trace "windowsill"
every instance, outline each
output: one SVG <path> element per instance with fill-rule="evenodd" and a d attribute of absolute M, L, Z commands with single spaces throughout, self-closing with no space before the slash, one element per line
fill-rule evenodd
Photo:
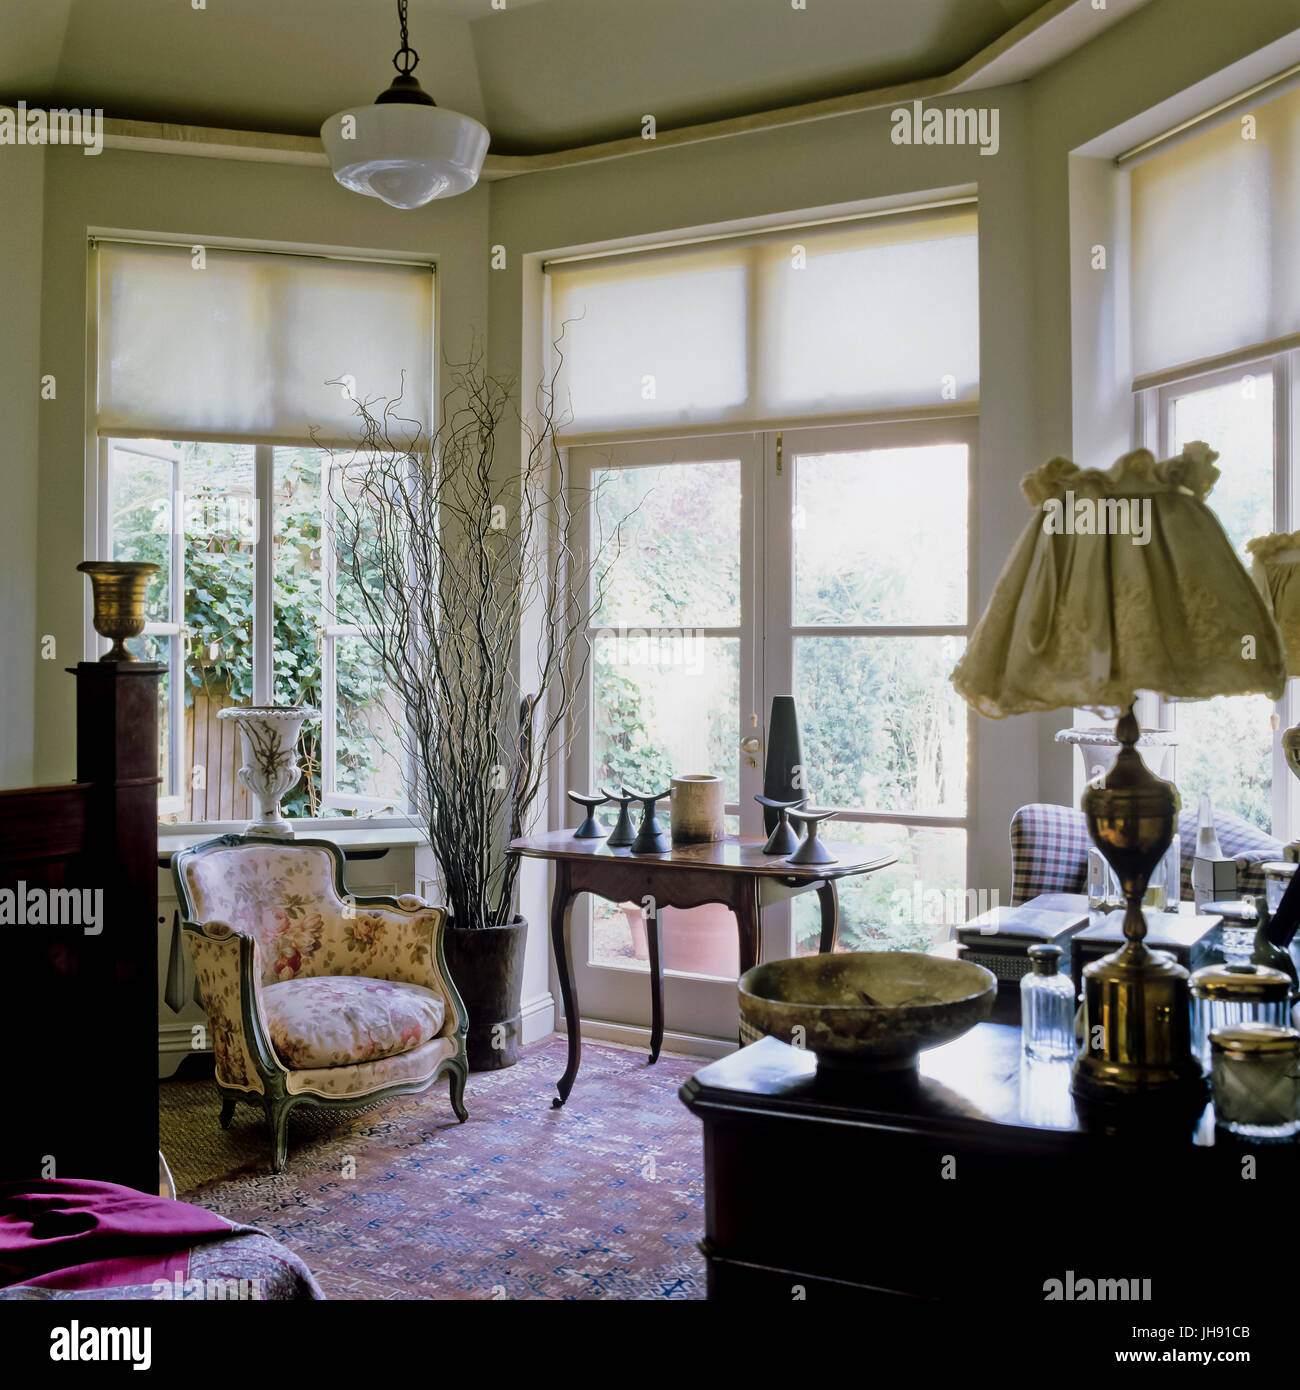
<path fill-rule="evenodd" d="M 317 820 L 304 822 L 297 838 L 330 840 L 343 848 L 367 848 L 382 849 L 427 845 L 427 837 L 424 831 L 407 823 L 398 823 L 363 825 L 346 824 L 346 828 L 334 828 L 335 823 Z M 159 827 L 158 854 L 167 855 L 228 833 L 239 833 L 246 823 L 231 822 L 195 827 Z"/>

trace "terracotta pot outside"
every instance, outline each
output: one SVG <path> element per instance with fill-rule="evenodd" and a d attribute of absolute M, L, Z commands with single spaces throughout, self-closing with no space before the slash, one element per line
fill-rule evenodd
<path fill-rule="evenodd" d="M 664 969 L 672 971 L 721 977 L 727 980 L 739 975 L 739 950 L 735 915 L 721 904 L 708 904 L 691 910 L 664 908 L 661 913 Z M 648 944 L 643 914 L 638 904 L 626 903 L 621 905 L 629 924 L 634 957 L 639 961 L 648 959 Z"/>

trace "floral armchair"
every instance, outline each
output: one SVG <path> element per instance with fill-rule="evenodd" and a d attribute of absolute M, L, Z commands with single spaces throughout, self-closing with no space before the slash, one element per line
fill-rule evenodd
<path fill-rule="evenodd" d="M 461 1123 L 465 1118 L 467 1014 L 445 964 L 443 940 L 447 914 L 412 897 L 352 897 L 344 885 L 342 851 L 322 840 L 275 841 L 232 834 L 180 851 L 172 859 L 172 869 L 214 1049 L 223 1129 L 229 1126 L 238 1098 L 261 1104 L 271 1125 L 275 1172 L 286 1160 L 288 1114 L 299 1104 L 343 1108 L 390 1095 L 422 1091 L 448 1072 L 451 1104 Z"/>

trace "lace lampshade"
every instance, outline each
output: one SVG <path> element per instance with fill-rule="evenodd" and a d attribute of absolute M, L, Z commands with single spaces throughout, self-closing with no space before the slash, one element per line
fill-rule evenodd
<path fill-rule="evenodd" d="M 1250 540 L 1246 547 L 1252 558 L 1252 574 L 1273 613 L 1282 637 L 1287 674 L 1293 676 L 1300 675 L 1300 532 L 1286 534 L 1272 534 Z M 1282 735 L 1282 747 L 1289 769 L 1300 779 L 1300 725 L 1289 727 Z M 1300 839 L 1285 846 L 1284 857 L 1293 862 L 1300 861 Z"/>
<path fill-rule="evenodd" d="M 1205 499 L 1219 476 L 1213 450 L 1193 442 L 1179 456 L 1159 462 L 1145 449 L 1123 456 L 1109 470 L 1085 469 L 1059 457 L 1024 478 L 1021 486 L 1034 511 L 952 676 L 954 686 L 978 711 L 992 718 L 1067 707 L 1123 710 L 1143 688 L 1180 700 L 1263 692 L 1278 699 L 1285 683 L 1281 637 L 1271 614 Z"/>
<path fill-rule="evenodd" d="M 1291 676 L 1300 675 L 1300 532 L 1288 534 L 1272 534 L 1250 540 L 1246 547 L 1252 558 L 1252 574 L 1276 621 L 1282 637 L 1287 674 Z"/>

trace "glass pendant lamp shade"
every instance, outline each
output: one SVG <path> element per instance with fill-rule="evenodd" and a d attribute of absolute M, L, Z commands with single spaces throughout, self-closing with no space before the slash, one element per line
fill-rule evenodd
<path fill-rule="evenodd" d="M 337 181 L 346 187 L 404 210 L 419 207 L 435 199 L 464 193 L 475 186 L 489 145 L 489 131 L 475 119 L 436 106 L 405 102 L 392 102 L 360 107 L 331 116 L 322 126 L 320 135 Z"/>
<path fill-rule="evenodd" d="M 397 0 L 402 45 L 393 59 L 398 75 L 373 104 L 338 112 L 321 125 L 321 139 L 337 182 L 354 191 L 377 198 L 399 209 L 413 209 L 436 199 L 464 193 L 476 184 L 489 144 L 490 134 L 481 123 L 463 114 L 439 108 L 412 74 L 420 56 L 407 43 L 407 0 Z"/>

